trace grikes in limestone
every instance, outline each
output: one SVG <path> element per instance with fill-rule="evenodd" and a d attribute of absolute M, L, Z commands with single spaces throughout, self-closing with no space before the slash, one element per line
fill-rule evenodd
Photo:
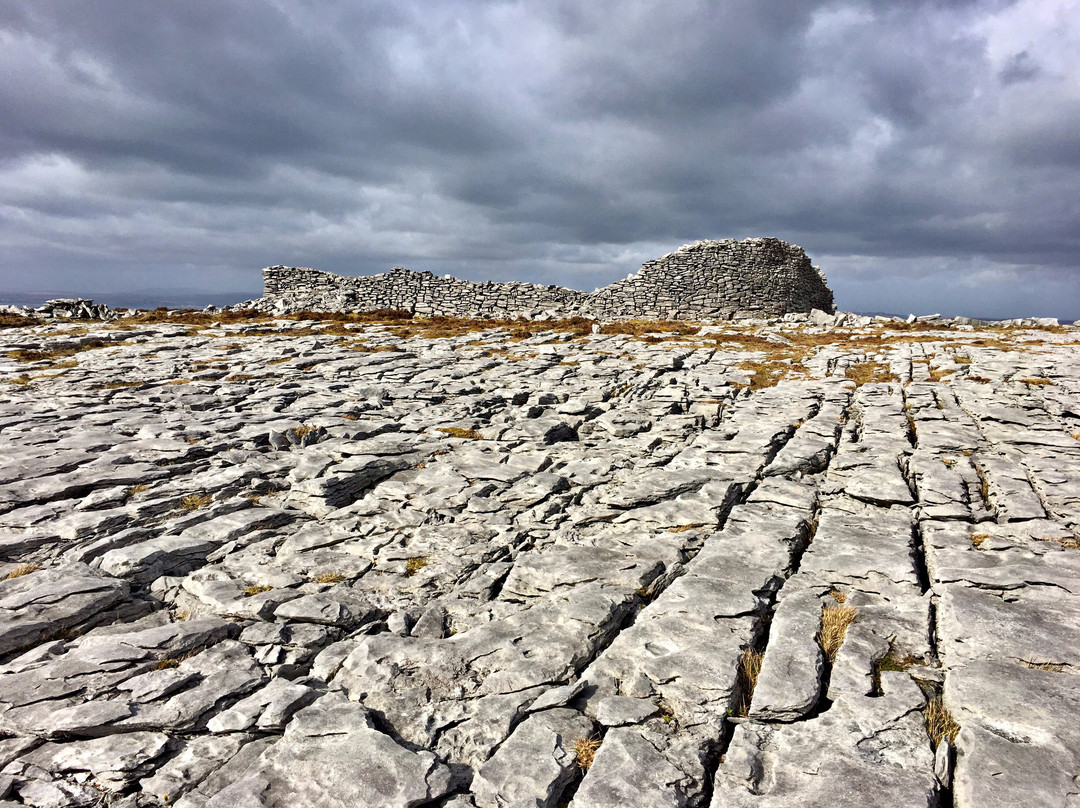
<path fill-rule="evenodd" d="M 300 311 L 367 311 L 381 309 L 407 310 L 419 315 L 494 318 L 580 316 L 596 318 L 726 319 L 747 316 L 774 316 L 817 309 L 834 312 L 833 295 L 821 270 L 813 266 L 802 248 L 770 237 L 741 240 L 699 241 L 644 264 L 638 273 L 590 293 L 559 287 L 516 282 L 474 282 L 396 267 L 387 273 L 361 277 L 346 277 L 309 268 L 274 266 L 263 269 L 265 290 L 259 307 L 279 312 Z"/>

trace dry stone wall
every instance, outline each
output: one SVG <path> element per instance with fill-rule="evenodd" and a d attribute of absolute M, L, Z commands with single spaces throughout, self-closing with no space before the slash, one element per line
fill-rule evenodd
<path fill-rule="evenodd" d="M 720 318 L 759 315 L 777 316 L 791 312 L 834 311 L 833 295 L 822 272 L 812 265 L 802 248 L 773 238 L 757 238 L 745 240 L 699 241 L 645 264 L 639 272 L 592 293 L 520 282 L 480 283 L 399 268 L 374 276 L 346 277 L 309 268 L 275 266 L 264 269 L 265 292 L 260 306 L 278 311 L 366 311 L 378 309 L 404 309 L 418 314 L 492 318 L 561 316 L 582 316 L 606 319 L 643 317 L 669 319 Z"/>

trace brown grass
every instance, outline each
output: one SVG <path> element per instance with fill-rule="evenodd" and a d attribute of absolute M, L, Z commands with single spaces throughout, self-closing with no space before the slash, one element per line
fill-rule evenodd
<path fill-rule="evenodd" d="M 32 379 L 31 377 L 26 374 L 19 374 L 21 375 L 4 380 L 7 384 L 22 385 L 28 385 Z"/>
<path fill-rule="evenodd" d="M 392 333 L 400 339 L 415 337 L 427 339 L 436 339 L 463 336 L 473 333 L 502 329 L 508 331 L 507 340 L 516 341 L 551 332 L 568 333 L 577 337 L 588 336 L 592 331 L 593 321 L 578 317 L 561 320 L 546 321 L 484 320 L 439 316 L 422 319 L 412 319 L 391 329 Z"/>
<path fill-rule="evenodd" d="M 954 374 L 956 370 L 943 368 L 931 368 L 929 371 L 929 378 L 933 381 L 941 381 L 947 378 L 946 377 Z"/>
<path fill-rule="evenodd" d="M 98 339 L 84 341 L 81 345 L 41 350 L 14 350 L 6 352 L 8 357 L 24 363 L 28 363 L 54 360 L 60 357 L 72 356 L 83 351 L 114 345 L 118 345 L 122 343 L 113 343 Z"/>
<path fill-rule="evenodd" d="M 940 696 L 931 699 L 927 704 L 925 711 L 927 732 L 935 747 L 939 746 L 944 740 L 948 740 L 950 744 L 954 742 L 960 728 L 945 706 Z"/>
<path fill-rule="evenodd" d="M 847 594 L 842 591 L 835 589 L 831 589 L 828 593 L 836 602 L 842 604 L 846 603 L 847 599 Z"/>
<path fill-rule="evenodd" d="M 976 534 L 972 534 L 969 538 L 973 547 L 978 548 L 992 535 L 988 533 L 978 533 Z"/>
<path fill-rule="evenodd" d="M 474 430 L 470 429 L 465 429 L 457 427 L 441 427 L 436 430 L 442 432 L 450 437 L 475 440 L 483 440 L 482 436 Z"/>
<path fill-rule="evenodd" d="M 320 575 L 315 579 L 315 582 L 321 584 L 332 584 L 339 583 L 345 580 L 346 576 L 340 573 L 332 572 L 328 572 Z"/>
<path fill-rule="evenodd" d="M 899 382 L 899 378 L 890 372 L 888 364 L 879 362 L 865 361 L 848 367 L 845 372 L 845 376 L 854 381 L 857 387 L 870 383 L 876 383 Z"/>
<path fill-rule="evenodd" d="M 41 324 L 41 321 L 35 318 L 13 313 L 0 313 L 0 328 L 7 328 L 28 327 Z"/>
<path fill-rule="evenodd" d="M 1036 386 L 1050 386 L 1055 385 L 1054 381 L 1045 377 L 1026 377 L 1015 380 L 1029 387 Z"/>
<path fill-rule="evenodd" d="M 40 568 L 38 564 L 33 562 L 23 563 L 16 566 L 3 576 L 3 580 L 7 580 L 22 577 L 36 571 Z"/>
<path fill-rule="evenodd" d="M 741 653 L 738 661 L 737 674 L 737 701 L 734 711 L 735 715 L 742 716 L 748 715 L 763 659 L 763 654 L 751 648 L 746 648 Z"/>
<path fill-rule="evenodd" d="M 406 576 L 411 577 L 417 574 L 428 565 L 429 561 L 427 557 L 423 556 L 417 556 L 406 560 Z"/>
<path fill-rule="evenodd" d="M 1067 666 L 1063 663 L 1056 663 L 1047 661 L 1037 662 L 1032 659 L 1024 660 L 1024 665 L 1031 669 L 1038 669 L 1050 672 L 1059 673 L 1063 672 Z"/>
<path fill-rule="evenodd" d="M 591 737 L 581 738 L 576 741 L 574 745 L 576 760 L 578 765 L 582 771 L 588 771 L 592 764 L 596 754 L 601 746 L 602 742 L 599 738 Z"/>
<path fill-rule="evenodd" d="M 254 584 L 244 588 L 243 593 L 244 597 L 250 597 L 265 592 L 270 591 L 273 587 L 263 584 Z"/>
<path fill-rule="evenodd" d="M 203 649 L 195 649 L 179 656 L 166 658 L 159 661 L 155 667 L 158 670 L 164 670 L 178 667 L 180 663 L 197 655 Z"/>
<path fill-rule="evenodd" d="M 858 616 L 858 610 L 850 606 L 839 605 L 823 607 L 821 618 L 821 626 L 817 639 L 829 662 L 834 662 L 837 653 L 842 645 L 848 629 Z"/>
<path fill-rule="evenodd" d="M 665 532 L 676 533 L 680 533 L 707 526 L 703 523 L 690 523 L 674 527 L 668 528 Z"/>
<path fill-rule="evenodd" d="M 1080 549 L 1080 539 L 1074 538 L 1057 537 L 1053 538 L 1040 538 L 1036 540 L 1043 541 L 1059 543 L 1064 549 Z"/>
<path fill-rule="evenodd" d="M 301 439 L 308 434 L 316 430 L 316 426 L 306 425 L 301 425 L 292 429 L 292 431 L 297 438 Z"/>
<path fill-rule="evenodd" d="M 606 335 L 618 335 L 641 336 L 649 334 L 669 334 L 681 336 L 689 336 L 696 335 L 701 329 L 701 325 L 675 321 L 629 320 L 607 323 L 601 326 L 600 333 Z"/>
<path fill-rule="evenodd" d="M 210 505 L 213 500 L 212 494 L 202 493 L 200 494 L 191 494 L 183 497 L 180 504 L 180 508 L 184 510 L 195 510 Z"/>

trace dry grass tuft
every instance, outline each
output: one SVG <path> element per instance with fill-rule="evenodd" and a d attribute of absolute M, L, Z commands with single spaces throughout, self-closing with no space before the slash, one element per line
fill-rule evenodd
<path fill-rule="evenodd" d="M 339 583 L 345 580 L 346 576 L 340 573 L 332 572 L 328 572 L 320 575 L 315 579 L 315 582 L 321 584 L 330 584 Z"/>
<path fill-rule="evenodd" d="M 665 532 L 676 533 L 680 533 L 707 526 L 703 523 L 690 523 L 674 527 L 668 528 Z"/>
<path fill-rule="evenodd" d="M 406 576 L 411 577 L 415 575 L 428 565 L 429 561 L 427 557 L 423 556 L 417 556 L 406 560 Z"/>
<path fill-rule="evenodd" d="M 929 377 L 931 381 L 941 381 L 950 375 L 954 374 L 956 370 L 943 368 L 931 368 L 929 371 Z"/>
<path fill-rule="evenodd" d="M 60 357 L 68 357 L 87 350 L 121 344 L 93 338 L 78 345 L 44 350 L 14 350 L 6 352 L 8 357 L 24 363 L 55 360 Z"/>
<path fill-rule="evenodd" d="M 42 322 L 35 318 L 12 313 L 0 313 L 0 328 L 5 328 L 28 327 L 38 325 Z"/>
<path fill-rule="evenodd" d="M 960 728 L 945 706 L 939 695 L 928 702 L 925 711 L 927 732 L 935 747 L 939 746 L 943 740 L 948 740 L 950 744 L 954 742 Z"/>
<path fill-rule="evenodd" d="M 839 605 L 823 607 L 821 618 L 821 627 L 817 639 L 827 658 L 830 663 L 834 661 L 837 653 L 842 645 L 848 628 L 857 618 L 858 610 L 850 606 Z"/>
<path fill-rule="evenodd" d="M 157 670 L 164 670 L 178 667 L 180 663 L 198 654 L 203 649 L 195 649 L 179 656 L 166 658 L 159 661 L 155 668 Z"/>
<path fill-rule="evenodd" d="M 977 533 L 970 536 L 970 541 L 973 547 L 978 548 L 983 544 L 986 539 L 990 538 L 990 533 Z"/>
<path fill-rule="evenodd" d="M 574 745 L 577 764 L 584 771 L 588 771 L 592 764 L 596 754 L 600 748 L 602 741 L 598 738 L 592 737 L 578 739 Z"/>
<path fill-rule="evenodd" d="M 138 484 L 129 488 L 127 492 L 127 497 L 131 497 L 145 492 L 149 490 L 149 485 L 143 484 Z"/>
<path fill-rule="evenodd" d="M 457 427 L 441 427 L 436 430 L 446 434 L 450 437 L 475 440 L 482 440 L 482 436 L 473 429 L 465 429 Z"/>
<path fill-rule="evenodd" d="M 1068 537 L 1061 537 L 1041 538 L 1042 537 L 1035 539 L 1039 541 L 1056 542 L 1066 549 L 1080 549 L 1080 539 Z"/>
<path fill-rule="evenodd" d="M 270 591 L 273 587 L 263 584 L 255 584 L 246 587 L 243 591 L 244 597 L 250 597 L 265 592 Z"/>
<path fill-rule="evenodd" d="M 885 363 L 868 361 L 849 366 L 845 372 L 845 376 L 854 381 L 857 387 L 870 383 L 876 383 L 899 382 L 899 378 L 890 372 L 889 365 Z"/>
<path fill-rule="evenodd" d="M 184 510 L 195 510 L 210 505 L 213 500 L 212 494 L 203 493 L 201 494 L 191 494 L 183 497 L 180 504 L 180 508 Z"/>
<path fill-rule="evenodd" d="M 763 654 L 751 648 L 747 648 L 742 651 L 738 661 L 737 676 L 737 701 L 734 713 L 739 716 L 746 716 L 749 711 L 753 695 L 761 668 L 763 658 Z"/>
<path fill-rule="evenodd" d="M 1070 433 L 1071 437 L 1077 440 L 1078 441 L 1080 441 L 1080 431 L 1078 431 Z"/>
<path fill-rule="evenodd" d="M 3 576 L 3 580 L 7 580 L 22 577 L 36 571 L 40 568 L 38 564 L 33 562 L 19 564 Z"/>
<path fill-rule="evenodd" d="M 847 594 L 841 591 L 836 589 L 831 589 L 828 594 L 838 603 L 842 604 L 846 603 L 847 599 Z"/>
<path fill-rule="evenodd" d="M 292 429 L 292 431 L 297 438 L 301 439 L 308 434 L 316 430 L 315 426 L 305 424 Z"/>
<path fill-rule="evenodd" d="M 1029 387 L 1038 386 L 1056 385 L 1054 381 L 1045 377 L 1027 377 L 1015 380 L 1026 385 Z"/>
<path fill-rule="evenodd" d="M 6 383 L 17 385 L 28 385 L 32 379 L 26 374 L 20 374 L 19 376 L 13 377 L 5 380 Z"/>
<path fill-rule="evenodd" d="M 955 466 L 956 462 L 955 458 L 945 457 L 941 457 L 941 461 L 946 467 L 951 469 Z"/>
<path fill-rule="evenodd" d="M 1041 662 L 1037 662 L 1032 659 L 1024 660 L 1024 664 L 1031 669 L 1038 669 L 1050 672 L 1059 673 L 1063 672 L 1067 666 L 1063 663 L 1056 663 L 1047 661 Z"/>

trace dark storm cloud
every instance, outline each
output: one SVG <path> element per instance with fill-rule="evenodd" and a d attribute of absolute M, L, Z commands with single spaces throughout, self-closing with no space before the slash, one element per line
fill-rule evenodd
<path fill-rule="evenodd" d="M 911 309 L 1008 307 L 1011 298 L 1043 313 L 1080 315 L 1080 201 L 1080 27 L 1075 2 L 905 2 L 765 0 L 710 2 L 439 2 L 308 3 L 301 0 L 76 4 L 27 0 L 0 7 L 0 292 L 40 288 L 100 291 L 175 285 L 258 292 L 258 267 L 283 261 L 348 272 L 380 272 L 395 264 L 477 278 L 520 278 L 592 288 L 694 238 L 772 234 L 803 245 L 829 274 L 842 307 L 880 310 L 907 293 Z"/>

